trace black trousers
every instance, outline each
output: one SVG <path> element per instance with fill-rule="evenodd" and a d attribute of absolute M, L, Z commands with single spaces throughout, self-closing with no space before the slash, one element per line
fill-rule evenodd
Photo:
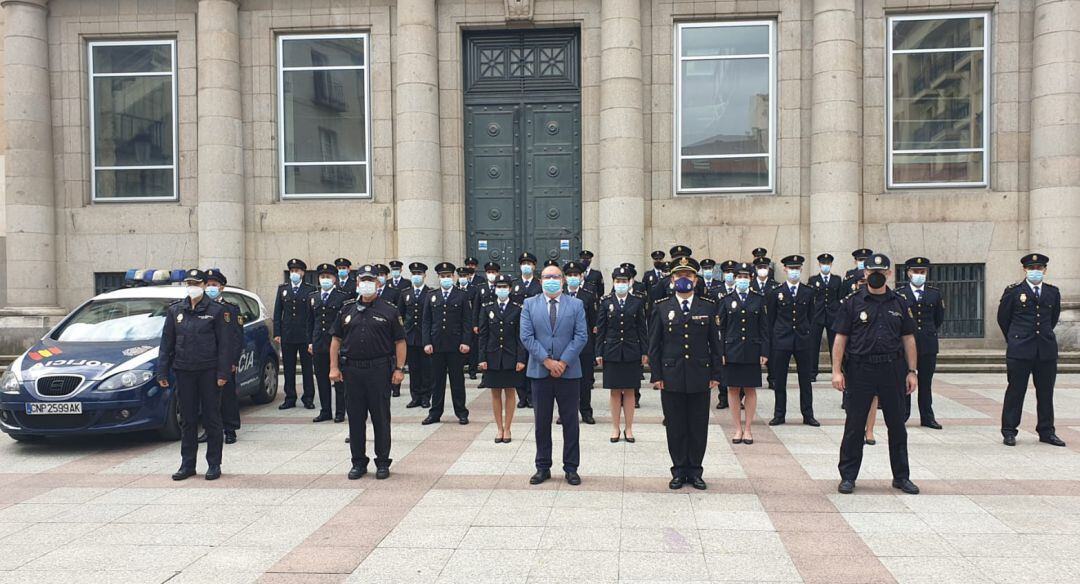
<path fill-rule="evenodd" d="M 464 377 L 464 365 L 466 356 L 457 351 L 449 352 L 435 352 L 430 357 L 433 375 L 431 407 L 429 411 L 429 416 L 440 419 L 444 411 L 445 395 L 448 376 L 451 390 L 452 403 L 455 414 L 458 418 L 468 417 L 469 411 L 466 406 L 466 397 Z"/>
<path fill-rule="evenodd" d="M 593 416 L 593 410 L 591 402 L 591 394 L 595 384 L 595 358 L 591 351 L 588 353 L 582 352 L 579 358 L 582 372 L 582 376 L 580 380 L 580 389 L 581 393 L 579 406 L 582 416 Z"/>
<path fill-rule="evenodd" d="M 581 379 L 548 378 L 530 380 L 534 407 L 536 452 L 535 463 L 537 470 L 550 470 L 553 464 L 551 428 L 554 409 L 557 403 L 562 429 L 564 443 L 562 459 L 564 472 L 576 472 L 580 462 L 579 429 L 578 411 L 581 392 Z"/>
<path fill-rule="evenodd" d="M 407 363 L 409 375 L 409 386 L 410 396 L 413 401 L 420 402 L 429 399 L 432 391 L 432 375 L 431 358 L 424 351 L 422 346 L 407 345 Z"/>
<path fill-rule="evenodd" d="M 522 385 L 517 388 L 518 407 L 523 407 L 527 405 L 531 405 L 533 401 L 531 388 L 532 382 L 531 378 L 525 376 Z M 527 371 L 528 364 L 530 357 L 526 361 L 526 369 Z"/>
<path fill-rule="evenodd" d="M 906 479 L 910 477 L 905 419 L 905 380 L 908 363 L 900 357 L 891 362 L 876 364 L 846 362 L 844 369 L 847 395 L 846 418 L 838 468 L 842 479 L 857 480 L 862 461 L 866 424 L 873 398 L 877 396 L 888 431 L 890 462 L 894 479 Z"/>
<path fill-rule="evenodd" d="M 368 367 L 359 367 L 351 366 L 347 363 L 341 367 L 346 390 L 346 404 L 350 438 L 351 461 L 353 465 L 366 467 L 370 459 L 366 456 L 366 430 L 368 417 L 370 417 L 374 435 L 374 460 L 377 468 L 388 468 L 393 460 L 389 458 L 391 445 L 390 410 L 392 362 L 388 357 L 383 363 Z"/>
<path fill-rule="evenodd" d="M 1029 360 L 1007 359 L 1007 373 L 1008 385 L 1004 399 L 1001 431 L 1003 436 L 1016 436 L 1021 419 L 1023 405 L 1027 389 L 1029 377 L 1033 379 L 1036 391 L 1037 407 L 1037 420 L 1036 431 L 1041 437 L 1056 433 L 1054 421 L 1053 395 L 1057 369 L 1057 358 L 1050 360 Z"/>
<path fill-rule="evenodd" d="M 822 325 L 812 325 L 811 334 L 815 344 L 814 349 L 814 358 L 812 362 L 812 376 L 815 377 L 819 374 L 820 348 L 823 331 L 826 335 L 828 343 L 827 349 L 831 360 L 832 354 L 832 350 L 836 334 L 833 330 Z"/>
<path fill-rule="evenodd" d="M 345 382 L 333 383 L 329 379 L 330 365 L 330 353 L 313 353 L 313 360 L 314 376 L 317 383 L 320 409 L 322 414 L 329 415 L 333 412 L 343 416 L 346 412 L 345 395 Z M 332 399 L 336 401 L 336 408 L 333 407 Z"/>
<path fill-rule="evenodd" d="M 222 457 L 223 431 L 221 412 L 221 390 L 217 385 L 216 369 L 192 371 L 174 370 L 180 409 L 182 468 L 195 469 L 198 450 L 197 436 L 200 418 L 207 437 L 207 445 L 206 460 L 209 465 L 220 465 Z"/>
<path fill-rule="evenodd" d="M 665 425 L 669 454 L 672 461 L 671 473 L 673 477 L 681 477 L 691 480 L 702 477 L 703 468 L 702 464 L 707 445 L 710 399 L 710 391 L 687 393 L 661 390 L 661 403 L 665 421 Z"/>
<path fill-rule="evenodd" d="M 313 403 L 315 396 L 311 354 L 307 352 L 308 345 L 303 343 L 283 343 L 281 344 L 282 354 L 282 363 L 284 370 L 284 385 L 285 401 L 295 403 L 297 399 L 295 370 L 297 362 L 297 355 L 299 355 L 303 386 L 303 392 L 301 399 L 303 403 Z"/>
<path fill-rule="evenodd" d="M 917 402 L 921 423 L 925 424 L 936 420 L 932 407 L 932 381 L 936 369 L 937 353 L 919 354 L 917 358 L 918 380 L 918 389 Z M 909 394 L 906 399 L 906 413 L 905 420 L 910 419 L 911 409 L 911 397 Z"/>
<path fill-rule="evenodd" d="M 241 427 L 241 423 L 237 390 L 237 381 L 236 374 L 233 373 L 225 386 L 221 388 L 221 411 L 223 427 L 224 431 L 233 433 Z"/>
<path fill-rule="evenodd" d="M 478 373 L 479 353 L 477 349 L 477 343 L 475 340 L 470 346 L 470 351 L 467 356 L 468 370 L 470 376 L 474 376 Z"/>
<path fill-rule="evenodd" d="M 774 417 L 786 418 L 788 366 L 794 355 L 800 392 L 800 410 L 804 418 L 813 417 L 813 398 L 811 380 L 813 374 L 811 364 L 817 356 L 810 350 L 799 350 L 795 351 L 773 350 L 769 363 L 769 369 L 773 375 L 775 394 L 775 400 Z"/>

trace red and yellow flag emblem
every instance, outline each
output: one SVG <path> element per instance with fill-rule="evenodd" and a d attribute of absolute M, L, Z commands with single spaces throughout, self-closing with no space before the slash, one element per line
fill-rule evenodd
<path fill-rule="evenodd" d="M 28 353 L 29 358 L 35 361 L 39 361 L 46 358 L 61 354 L 63 352 L 58 347 L 52 346 Z"/>

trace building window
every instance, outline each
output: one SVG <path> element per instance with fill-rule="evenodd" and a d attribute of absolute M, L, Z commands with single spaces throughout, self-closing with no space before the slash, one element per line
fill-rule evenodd
<path fill-rule="evenodd" d="M 989 15 L 984 13 L 895 16 L 888 19 L 888 148 L 888 187 L 987 187 L 989 166 L 988 145 L 989 78 L 987 49 L 990 41 Z"/>
<path fill-rule="evenodd" d="M 175 40 L 147 41 L 89 42 L 91 163 L 93 171 L 91 185 L 93 201 L 140 201 L 173 200 L 177 198 L 176 154 L 176 69 Z"/>
<path fill-rule="evenodd" d="M 775 84 L 775 29 L 773 21 L 736 21 L 719 23 L 684 23 L 677 25 L 676 46 L 675 186 L 678 193 L 772 191 L 774 183 L 775 110 L 772 95 Z"/>
<path fill-rule="evenodd" d="M 94 283 L 95 295 L 99 295 L 104 293 L 123 288 L 125 279 L 126 272 L 94 272 Z"/>
<path fill-rule="evenodd" d="M 367 66 L 368 38 L 367 34 L 334 34 L 330 35 L 285 35 L 278 39 L 280 170 L 282 198 L 370 198 L 370 138 L 369 81 Z"/>
<path fill-rule="evenodd" d="M 944 321 L 939 331 L 939 338 L 983 338 L 985 334 L 984 329 L 985 307 L 985 263 L 971 264 L 932 264 L 928 271 L 927 283 L 940 290 L 946 307 Z M 896 271 L 897 286 L 907 283 L 907 267 L 903 266 Z"/>

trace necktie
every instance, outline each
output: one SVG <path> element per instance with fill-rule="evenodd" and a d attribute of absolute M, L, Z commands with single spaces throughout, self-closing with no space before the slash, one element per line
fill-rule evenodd
<path fill-rule="evenodd" d="M 619 304 L 620 310 L 624 308 L 625 298 L 619 298 Z"/>
<path fill-rule="evenodd" d="M 687 299 L 682 301 L 682 311 L 684 315 L 684 316 L 688 316 L 690 311 L 689 300 L 690 299 Z"/>
<path fill-rule="evenodd" d="M 745 293 L 740 293 L 740 301 L 744 303 L 746 302 L 746 297 Z"/>
<path fill-rule="evenodd" d="M 444 292 L 443 294 L 444 302 L 445 302 L 448 300 L 449 292 Z"/>
<path fill-rule="evenodd" d="M 554 299 L 549 299 L 549 319 L 550 325 L 553 331 L 555 328 L 556 319 L 557 313 L 557 301 Z"/>
<path fill-rule="evenodd" d="M 502 302 L 500 304 L 499 302 L 500 314 L 502 314 L 505 310 L 506 303 Z"/>
<path fill-rule="evenodd" d="M 923 290 L 915 290 L 914 293 L 915 293 L 916 301 L 921 301 L 922 291 Z"/>
<path fill-rule="evenodd" d="M 324 292 L 322 295 L 322 302 L 325 303 L 326 303 L 327 299 L 328 299 L 329 293 Z"/>
<path fill-rule="evenodd" d="M 1034 286 L 1034 294 L 1036 301 L 1038 301 L 1040 297 L 1040 286 L 1036 286 L 1035 288 Z"/>
<path fill-rule="evenodd" d="M 797 288 L 794 286 L 791 287 L 790 288 L 790 293 L 793 299 L 796 295 Z"/>

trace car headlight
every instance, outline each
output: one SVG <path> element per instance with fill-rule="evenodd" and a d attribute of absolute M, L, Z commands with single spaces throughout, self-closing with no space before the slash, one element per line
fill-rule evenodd
<path fill-rule="evenodd" d="M 17 395 L 20 393 L 20 383 L 12 370 L 8 368 L 0 379 L 0 389 L 4 394 Z"/>
<path fill-rule="evenodd" d="M 154 372 L 147 370 L 132 370 L 115 374 L 97 386 L 96 391 L 113 391 L 129 389 L 142 385 L 154 378 L 155 376 Z"/>

